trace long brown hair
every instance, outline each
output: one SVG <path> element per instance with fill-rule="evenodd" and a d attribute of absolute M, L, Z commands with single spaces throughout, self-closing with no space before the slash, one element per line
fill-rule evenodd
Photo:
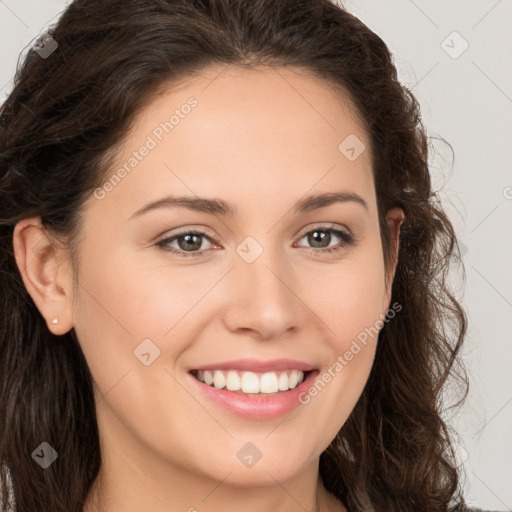
<path fill-rule="evenodd" d="M 423 126 L 417 100 L 399 81 L 388 46 L 361 21 L 330 0 L 74 0 L 48 33 L 59 45 L 46 57 L 34 49 L 29 50 L 18 68 L 13 89 L 0 110 L 0 458 L 2 463 L 3 507 L 7 506 L 8 491 L 4 468 L 9 468 L 17 512 L 81 512 L 101 463 L 92 378 L 74 331 L 62 336 L 53 335 L 26 290 L 14 260 L 12 238 L 15 224 L 23 218 L 39 214 L 46 229 L 75 249 L 78 240 L 83 202 L 107 175 L 112 157 L 138 112 L 148 103 L 159 86 L 180 80 L 212 64 L 253 67 L 260 65 L 301 67 L 348 93 L 367 131 L 370 142 L 385 265 L 391 262 L 392 241 L 385 215 L 394 205 L 402 208 L 406 218 L 401 228 L 398 265 L 392 287 L 392 301 L 403 305 L 399 314 L 382 327 L 370 379 L 348 420 L 320 459 L 320 473 L 325 485 L 351 511 L 433 511 L 462 510 L 458 469 L 451 456 L 450 430 L 443 419 L 442 389 L 450 375 L 458 383 L 462 402 L 467 394 L 467 379 L 458 356 L 466 330 L 467 318 L 447 282 L 449 265 L 460 258 L 453 229 L 432 186 L 428 167 L 429 139 Z M 58 460 L 43 472 L 30 455 L 45 440 L 58 452 Z"/>

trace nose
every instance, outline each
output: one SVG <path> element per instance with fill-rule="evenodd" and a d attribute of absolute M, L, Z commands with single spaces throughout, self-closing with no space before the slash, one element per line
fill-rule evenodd
<path fill-rule="evenodd" d="M 300 328 L 300 322 L 305 316 L 298 291 L 293 269 L 277 257 L 270 257 L 270 251 L 264 251 L 262 255 L 250 264 L 239 258 L 230 274 L 228 286 L 230 295 L 224 314 L 224 323 L 230 331 L 248 334 L 256 339 L 269 340 L 282 337 L 296 331 Z"/>

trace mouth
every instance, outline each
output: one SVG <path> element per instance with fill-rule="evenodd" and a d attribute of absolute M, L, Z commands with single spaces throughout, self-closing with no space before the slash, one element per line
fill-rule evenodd
<path fill-rule="evenodd" d="M 241 395 L 265 397 L 285 393 L 296 388 L 310 376 L 315 370 L 304 371 L 297 369 L 291 368 L 281 370 L 264 372 L 244 371 L 236 369 L 228 369 L 192 370 L 189 372 L 195 379 L 204 384 L 215 389 L 227 391 Z"/>
<path fill-rule="evenodd" d="M 190 384 L 194 392 L 217 408 L 232 416 L 236 416 L 248 420 L 269 420 L 287 415 L 307 403 L 303 399 L 319 373 L 317 369 L 310 370 L 293 368 L 262 372 L 226 368 L 221 370 L 211 367 L 207 369 L 195 369 L 187 372 Z"/>

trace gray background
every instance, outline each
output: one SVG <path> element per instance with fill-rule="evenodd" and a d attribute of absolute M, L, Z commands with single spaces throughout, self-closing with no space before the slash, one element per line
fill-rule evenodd
<path fill-rule="evenodd" d="M 469 504 L 495 510 L 512 509 L 512 374 L 509 370 L 512 359 L 512 245 L 510 226 L 512 210 L 512 57 L 512 0 L 447 1 L 407 0 L 345 0 L 344 5 L 384 39 L 393 53 L 401 81 L 413 91 L 421 104 L 424 122 L 436 151 L 430 156 L 434 181 L 461 242 L 466 272 L 466 285 L 454 278 L 453 282 L 467 312 L 469 320 L 469 333 L 463 353 L 471 380 L 470 393 L 465 405 L 458 414 L 446 418 L 459 434 L 458 450 L 466 471 L 464 486 Z M 52 23 L 68 2 L 61 0 L 0 0 L 0 103 L 10 91 L 19 53 Z M 436 137 L 443 138 L 454 148 L 455 161 L 448 146 Z"/>

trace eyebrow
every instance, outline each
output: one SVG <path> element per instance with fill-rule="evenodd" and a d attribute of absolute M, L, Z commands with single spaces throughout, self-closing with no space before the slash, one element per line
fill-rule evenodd
<path fill-rule="evenodd" d="M 212 199 L 190 196 L 169 196 L 150 203 L 149 203 L 136 211 L 131 215 L 129 220 L 136 217 L 139 217 L 149 212 L 157 209 L 174 207 L 185 208 L 193 211 L 207 213 L 216 215 L 233 217 L 236 213 L 236 208 L 226 201 L 219 199 Z M 355 193 L 347 191 L 342 192 L 324 193 L 311 196 L 299 200 L 293 207 L 295 213 L 305 213 L 337 203 L 343 203 L 352 202 L 360 205 L 368 211 L 368 204 L 362 197 Z"/>

